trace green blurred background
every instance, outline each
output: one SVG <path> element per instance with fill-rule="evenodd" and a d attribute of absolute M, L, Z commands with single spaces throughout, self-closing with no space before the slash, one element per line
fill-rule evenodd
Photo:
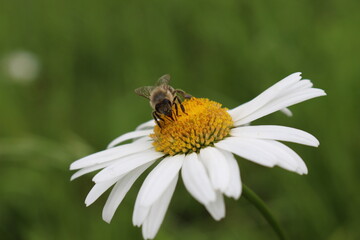
<path fill-rule="evenodd" d="M 198 97 L 208 97 L 232 108 L 251 99 L 275 82 L 296 71 L 302 71 L 304 77 L 312 79 L 316 87 L 325 89 L 327 96 L 292 107 L 294 117 L 288 118 L 279 112 L 257 121 L 253 124 L 277 124 L 303 129 L 315 135 L 322 142 L 318 149 L 290 144 L 304 159 L 309 169 L 308 176 L 300 176 L 278 168 L 268 169 L 240 159 L 242 180 L 264 199 L 285 229 L 289 239 L 360 239 L 359 145 L 360 55 L 360 2 L 355 0 L 259 1 L 212 0 L 202 1 L 158 0 L 151 1 L 91 0 L 85 1 L 71 0 L 0 0 L 0 239 L 141 239 L 141 230 L 132 226 L 131 217 L 136 195 L 142 180 L 133 187 L 116 213 L 110 225 L 101 220 L 101 211 L 107 196 L 102 197 L 87 209 L 83 202 L 92 185 L 92 173 L 71 183 L 69 166 L 72 161 L 104 148 L 114 138 L 133 129 L 139 124 L 151 118 L 151 110 L 147 102 L 133 93 L 133 89 L 145 85 L 151 85 L 162 75 L 169 72 L 172 76 L 172 85 L 185 90 Z M 253 206 L 243 198 L 237 201 L 226 199 L 227 217 L 216 223 L 198 202 L 189 196 L 180 181 L 157 239 L 277 239 L 272 230 Z"/>

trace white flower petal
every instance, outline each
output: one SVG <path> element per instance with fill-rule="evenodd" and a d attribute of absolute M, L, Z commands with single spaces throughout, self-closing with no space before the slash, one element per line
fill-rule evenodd
<path fill-rule="evenodd" d="M 311 89 L 306 89 L 299 92 L 293 92 L 292 94 L 283 96 L 279 98 L 274 99 L 274 100 L 269 102 L 265 105 L 246 117 L 240 119 L 234 123 L 235 126 L 239 126 L 248 123 L 279 110 L 290 106 L 310 99 L 313 98 L 326 95 L 324 91 L 320 89 L 310 88 Z"/>
<path fill-rule="evenodd" d="M 226 150 L 223 145 L 224 143 L 228 145 L 228 151 L 230 151 L 249 160 L 262 165 L 270 167 L 277 165 L 287 170 L 303 174 L 307 173 L 306 165 L 298 155 L 285 145 L 273 140 L 268 140 L 245 138 L 239 138 L 235 139 L 232 137 L 224 140 L 220 142 L 215 145 Z M 246 156 L 246 152 L 245 148 L 249 151 L 257 151 L 257 155 L 250 155 L 250 154 Z M 224 142 L 229 139 L 231 140 L 228 142 Z M 244 144 L 245 141 L 248 144 Z M 235 149 L 237 145 L 238 149 Z"/>
<path fill-rule="evenodd" d="M 135 139 L 133 139 L 133 143 L 142 142 L 149 142 L 149 140 L 152 144 L 153 139 L 151 137 L 147 136 L 143 137 L 142 137 Z"/>
<path fill-rule="evenodd" d="M 234 197 L 232 198 L 237 199 L 240 197 L 242 190 L 242 186 L 241 182 L 240 171 L 237 161 L 233 155 L 233 154 L 227 151 L 221 150 L 219 149 L 224 155 L 227 162 L 229 166 L 230 172 L 229 177 L 230 175 L 230 179 L 229 184 L 227 188 L 224 193 L 225 195 L 229 197 Z"/>
<path fill-rule="evenodd" d="M 276 165 L 277 165 L 287 170 L 295 172 L 297 172 L 300 174 L 304 174 L 300 171 L 300 167 L 297 160 L 292 157 L 288 152 L 284 150 L 283 145 L 278 145 L 276 144 L 277 142 L 273 140 L 257 140 L 253 143 L 261 145 L 264 150 L 265 151 L 272 154 L 276 156 Z"/>
<path fill-rule="evenodd" d="M 118 177 L 113 179 L 99 183 L 96 183 L 88 194 L 85 200 L 86 207 L 90 205 L 98 199 L 102 194 L 119 180 L 122 178 L 120 177 Z"/>
<path fill-rule="evenodd" d="M 139 204 L 138 197 L 135 202 L 134 210 L 132 219 L 134 227 L 135 226 L 136 226 L 140 227 L 146 219 L 150 211 L 151 207 L 152 206 L 146 206 L 146 207 Z"/>
<path fill-rule="evenodd" d="M 72 175 L 70 180 L 72 181 L 73 180 L 85 174 L 101 169 L 111 165 L 116 160 L 112 160 L 112 161 L 107 162 L 96 165 L 89 167 L 84 168 L 79 170 Z"/>
<path fill-rule="evenodd" d="M 140 204 L 144 206 L 151 206 L 162 195 L 172 181 L 178 174 L 179 171 L 182 166 L 184 159 L 184 155 L 177 155 L 175 156 L 171 156 L 164 159 L 155 167 L 147 177 L 142 185 L 137 198 L 139 198 Z"/>
<path fill-rule="evenodd" d="M 133 184 L 137 179 L 148 167 L 152 165 L 152 162 L 145 164 L 133 170 L 126 175 L 117 182 L 113 188 L 107 200 L 102 212 L 102 216 L 103 220 L 109 223 L 111 223 L 110 222 L 114 215 L 116 210 L 129 190 Z"/>
<path fill-rule="evenodd" d="M 304 79 L 290 86 L 282 91 L 278 96 L 279 97 L 291 94 L 291 93 L 298 92 L 302 90 L 311 88 L 313 87 L 313 83 L 309 80 L 308 79 Z"/>
<path fill-rule="evenodd" d="M 251 114 L 279 95 L 280 92 L 299 81 L 301 78 L 301 73 L 297 72 L 299 73 L 294 73 L 288 76 L 282 80 L 278 82 L 269 88 L 252 100 L 233 109 L 229 111 L 229 112 L 233 118 L 234 121 L 237 121 Z"/>
<path fill-rule="evenodd" d="M 224 201 L 223 194 L 218 191 L 216 191 L 216 200 L 206 205 L 205 206 L 208 211 L 213 218 L 218 221 L 223 218 L 225 217 L 225 205 Z"/>
<path fill-rule="evenodd" d="M 165 154 L 155 151 L 154 149 L 150 149 L 139 153 L 124 157 L 120 159 L 115 163 L 105 168 L 95 175 L 93 179 L 94 182 L 100 182 L 108 180 L 122 175 L 125 174 L 138 167 L 149 162 L 154 161 L 159 158 L 160 158 Z"/>
<path fill-rule="evenodd" d="M 208 171 L 210 179 L 215 190 L 219 190 L 223 193 L 225 191 L 229 184 L 230 170 L 227 162 L 224 156 L 220 151 L 213 147 L 207 147 L 200 150 L 200 159 Z"/>
<path fill-rule="evenodd" d="M 154 203 L 146 219 L 143 224 L 142 228 L 142 232 L 144 239 L 154 239 L 163 221 L 171 199 L 175 189 L 178 178 L 178 173 L 168 186 L 161 197 Z"/>
<path fill-rule="evenodd" d="M 292 142 L 302 144 L 316 147 L 319 145 L 319 141 L 312 135 L 304 131 L 297 129 L 288 127 L 271 125 L 260 125 L 256 126 L 248 126 L 233 128 L 231 131 L 231 136 L 240 137 L 254 138 L 259 139 L 270 139 L 284 141 Z"/>
<path fill-rule="evenodd" d="M 155 123 L 154 119 L 152 119 L 140 125 L 136 128 L 136 131 L 140 130 L 144 130 L 147 129 L 152 128 L 154 127 L 156 123 Z"/>
<path fill-rule="evenodd" d="M 129 132 L 125 134 L 124 134 L 110 142 L 107 148 L 111 148 L 118 144 L 127 140 L 128 140 L 145 136 L 149 135 L 154 132 L 153 131 L 152 129 L 148 130 L 144 130 Z"/>
<path fill-rule="evenodd" d="M 229 137 L 217 143 L 216 142 L 214 146 L 233 153 L 258 164 L 269 167 L 272 167 L 277 163 L 275 155 L 264 150 L 262 144 L 257 145 L 257 140 L 251 139 L 245 139 L 237 137 Z"/>
<path fill-rule="evenodd" d="M 215 201 L 216 195 L 215 197 L 215 192 L 212 186 L 209 178 L 206 172 L 205 168 L 198 158 L 196 153 L 192 153 L 185 156 L 185 158 L 181 172 L 183 181 L 186 188 L 193 197 L 201 203 L 205 205 L 210 202 Z"/>
<path fill-rule="evenodd" d="M 153 147 L 151 142 L 133 142 L 135 143 L 126 144 L 116 147 L 95 153 L 83 158 L 76 161 L 71 164 L 70 169 L 70 170 L 74 170 L 82 168 L 89 167 L 99 164 L 126 156 L 135 153 L 149 149 Z"/>
<path fill-rule="evenodd" d="M 271 141 L 272 146 L 273 144 L 274 151 L 276 151 L 274 147 L 275 145 L 283 151 L 284 160 L 282 161 L 294 161 L 298 164 L 295 165 L 297 166 L 296 169 L 292 170 L 294 171 L 301 175 L 303 174 L 307 174 L 308 172 L 306 165 L 302 159 L 297 153 L 287 146 L 282 143 L 275 141 Z"/>
<path fill-rule="evenodd" d="M 284 108 L 280 110 L 282 113 L 289 117 L 292 117 L 293 115 L 293 114 L 290 109 L 286 108 Z"/>

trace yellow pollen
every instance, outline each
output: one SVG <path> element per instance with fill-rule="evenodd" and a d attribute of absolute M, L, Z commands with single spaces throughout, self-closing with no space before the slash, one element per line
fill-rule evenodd
<path fill-rule="evenodd" d="M 210 146 L 228 136 L 233 125 L 233 121 L 226 108 L 222 108 L 221 104 L 204 98 L 193 98 L 192 99 L 186 100 L 182 103 L 185 110 L 185 114 L 181 109 L 179 105 L 177 106 L 178 110 L 178 115 L 175 114 L 176 110 L 174 105 L 172 109 L 174 120 L 161 116 L 164 121 L 160 121 L 161 129 L 157 124 L 154 128 L 154 133 L 149 136 L 154 140 L 153 144 L 156 150 L 164 153 L 167 155 L 186 154 L 199 151 L 202 148 Z"/>

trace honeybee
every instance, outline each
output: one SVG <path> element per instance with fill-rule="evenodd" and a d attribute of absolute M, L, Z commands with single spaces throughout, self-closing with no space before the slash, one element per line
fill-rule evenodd
<path fill-rule="evenodd" d="M 159 78 L 155 86 L 146 86 L 135 89 L 135 93 L 140 96 L 142 96 L 150 100 L 150 104 L 153 109 L 152 115 L 158 126 L 161 128 L 160 121 L 164 121 L 162 114 L 174 121 L 174 114 L 171 107 L 175 106 L 175 117 L 178 116 L 178 104 L 182 111 L 182 112 L 186 114 L 185 109 L 179 97 L 179 95 L 185 99 L 191 98 L 192 96 L 179 89 L 175 89 L 169 85 L 170 79 L 170 75 L 166 74 Z"/>

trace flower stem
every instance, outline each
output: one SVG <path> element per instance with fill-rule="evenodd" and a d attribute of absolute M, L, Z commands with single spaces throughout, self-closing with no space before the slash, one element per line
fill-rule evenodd
<path fill-rule="evenodd" d="M 247 186 L 243 184 L 243 191 L 242 195 L 250 202 L 254 205 L 263 216 L 266 220 L 271 226 L 278 236 L 280 240 L 285 240 L 286 238 L 283 231 L 278 222 L 270 211 L 269 209 L 261 198 Z"/>

